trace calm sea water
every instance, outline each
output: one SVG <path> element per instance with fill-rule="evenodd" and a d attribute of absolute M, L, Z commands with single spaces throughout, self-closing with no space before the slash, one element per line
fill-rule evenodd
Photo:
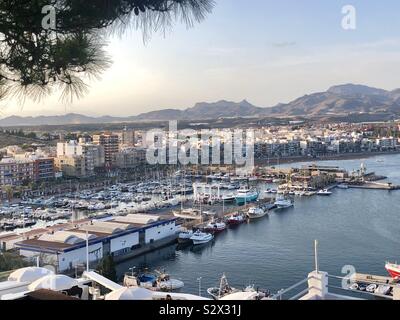
<path fill-rule="evenodd" d="M 400 191 L 359 190 L 355 189 L 343 190 L 336 189 L 331 197 L 296 198 L 295 208 L 272 214 L 264 219 L 240 226 L 217 236 L 214 242 L 200 248 L 188 248 L 180 250 L 174 245 L 131 260 L 119 265 L 118 270 L 119 274 L 126 272 L 132 267 L 165 268 L 172 276 L 185 282 L 184 292 L 197 294 L 199 289 L 198 278 L 202 278 L 201 283 L 202 289 L 217 285 L 222 273 L 226 273 L 231 286 L 242 287 L 250 284 L 269 289 L 274 292 L 292 285 L 305 278 L 314 268 L 314 250 L 313 243 L 315 239 L 319 239 L 319 262 L 321 270 L 341 276 L 342 266 L 353 265 L 357 272 L 386 275 L 384 267 L 386 261 L 400 261 Z M 323 165 L 336 165 L 349 170 L 358 170 L 363 161 L 369 170 L 387 176 L 392 183 L 400 184 L 400 154 L 359 160 L 325 161 Z M 303 164 L 289 164 L 298 167 Z M 377 162 L 381 158 L 385 162 Z"/>

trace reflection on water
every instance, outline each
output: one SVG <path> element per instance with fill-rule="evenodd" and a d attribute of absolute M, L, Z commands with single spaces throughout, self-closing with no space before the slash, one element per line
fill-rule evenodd
<path fill-rule="evenodd" d="M 294 208 L 274 213 L 267 217 L 244 224 L 218 235 L 212 243 L 199 247 L 175 245 L 164 248 L 121 264 L 117 267 L 120 275 L 126 272 L 132 267 L 165 268 L 172 276 L 185 282 L 184 292 L 198 293 L 198 280 L 201 276 L 203 289 L 217 285 L 222 273 L 226 273 L 230 284 L 234 287 L 241 287 L 251 284 L 276 291 L 289 286 L 303 279 L 313 268 L 313 240 L 318 239 L 320 244 L 319 255 L 321 269 L 340 276 L 343 265 L 353 265 L 358 272 L 386 275 L 384 265 L 387 260 L 400 261 L 399 243 L 400 239 L 400 191 L 360 190 L 356 189 L 342 190 L 336 189 L 331 197 L 296 198 Z M 377 162 L 377 157 L 363 160 L 368 170 L 387 176 L 390 181 L 400 185 L 400 155 L 380 157 L 385 162 Z M 324 165 L 337 165 L 351 171 L 360 168 L 361 160 L 348 160 L 346 161 L 325 161 Z"/>

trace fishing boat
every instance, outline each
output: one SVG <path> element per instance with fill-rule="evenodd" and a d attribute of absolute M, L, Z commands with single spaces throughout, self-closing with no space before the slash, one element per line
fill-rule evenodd
<path fill-rule="evenodd" d="M 213 240 L 214 238 L 214 236 L 212 234 L 199 231 L 196 231 L 190 239 L 192 240 L 194 245 L 198 245 L 205 244 Z"/>
<path fill-rule="evenodd" d="M 261 207 L 253 207 L 248 210 L 247 217 L 250 219 L 256 219 L 264 217 L 268 212 L 269 211 Z"/>
<path fill-rule="evenodd" d="M 226 220 L 228 225 L 238 225 L 244 223 L 246 220 L 245 216 L 243 214 L 237 213 L 238 214 L 234 214 L 228 217 L 227 218 Z"/>
<path fill-rule="evenodd" d="M 332 195 L 332 192 L 327 189 L 324 189 L 319 191 L 318 190 L 317 195 L 322 196 L 328 196 Z"/>
<path fill-rule="evenodd" d="M 388 272 L 392 278 L 397 280 L 400 279 L 400 265 L 391 263 L 387 262 L 389 263 L 386 263 L 385 268 Z"/>
<path fill-rule="evenodd" d="M 211 222 L 205 227 L 205 230 L 208 232 L 215 233 L 219 233 L 225 231 L 227 227 L 225 223 L 223 222 L 213 222 L 215 221 Z"/>
<path fill-rule="evenodd" d="M 240 292 L 240 290 L 230 287 L 230 286 L 227 279 L 225 274 L 223 274 L 220 280 L 220 284 L 219 287 L 212 287 L 207 289 L 207 293 L 211 296 L 216 300 L 218 300 L 224 297 L 225 296 Z"/>
<path fill-rule="evenodd" d="M 191 238 L 193 236 L 194 232 L 191 230 L 184 230 L 180 232 L 178 236 L 178 242 L 182 244 L 185 243 L 191 242 L 192 241 Z"/>
<path fill-rule="evenodd" d="M 292 200 L 291 199 L 287 199 L 282 197 L 278 197 L 280 198 L 277 198 L 274 204 L 276 207 L 276 209 L 284 209 L 289 208 L 294 206 L 294 204 Z"/>
<path fill-rule="evenodd" d="M 237 205 L 243 205 L 248 203 L 253 202 L 257 200 L 259 196 L 259 192 L 255 190 L 245 189 L 243 188 L 238 191 L 235 197 L 235 198 Z"/>

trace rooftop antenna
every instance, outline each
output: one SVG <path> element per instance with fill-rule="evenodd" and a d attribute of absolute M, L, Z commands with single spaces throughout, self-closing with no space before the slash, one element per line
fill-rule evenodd
<path fill-rule="evenodd" d="M 315 240 L 314 242 L 314 246 L 315 262 L 315 270 L 318 275 L 319 271 L 318 256 L 318 240 Z"/>

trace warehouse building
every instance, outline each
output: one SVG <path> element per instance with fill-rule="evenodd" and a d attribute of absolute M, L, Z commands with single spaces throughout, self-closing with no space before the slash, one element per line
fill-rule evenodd
<path fill-rule="evenodd" d="M 58 272 L 67 273 L 72 273 L 77 266 L 81 266 L 87 262 L 87 250 L 90 264 L 94 267 L 105 255 L 111 255 L 116 262 L 122 261 L 156 249 L 176 241 L 178 231 L 179 227 L 176 223 L 176 218 L 142 214 L 131 214 L 126 216 L 117 217 L 104 221 L 95 220 L 78 228 L 53 232 L 41 235 L 37 238 L 25 240 L 15 244 L 15 246 L 23 257 L 39 258 L 42 264 L 48 264 L 54 266 Z"/>

